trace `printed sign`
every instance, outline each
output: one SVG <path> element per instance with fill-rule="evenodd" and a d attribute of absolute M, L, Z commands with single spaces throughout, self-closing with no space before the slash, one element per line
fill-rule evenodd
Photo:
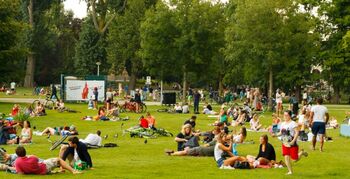
<path fill-rule="evenodd" d="M 77 101 L 85 100 L 86 101 L 90 99 L 94 99 L 95 97 L 93 93 L 94 88 L 96 87 L 98 91 L 98 101 L 104 101 L 105 97 L 105 81 L 85 80 L 67 80 L 66 83 L 66 100 Z"/>

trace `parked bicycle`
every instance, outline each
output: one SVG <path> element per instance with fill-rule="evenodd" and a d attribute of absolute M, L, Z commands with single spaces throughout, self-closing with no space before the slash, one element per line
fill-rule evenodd
<path fill-rule="evenodd" d="M 36 109 L 38 105 L 38 104 L 42 103 L 46 109 L 50 109 L 48 110 L 54 109 L 55 103 L 50 97 L 51 97 L 51 94 L 46 94 L 46 98 L 44 102 L 40 102 L 42 101 L 40 99 L 36 100 L 33 101 L 32 106 L 31 104 L 32 109 Z"/>
<path fill-rule="evenodd" d="M 136 107 L 136 102 L 129 101 L 129 102 L 126 101 L 124 105 L 121 106 L 120 111 L 121 112 L 130 112 L 141 113 L 145 113 L 147 111 L 147 107 L 145 103 L 143 103 L 143 102 L 139 104 L 139 106 L 138 111 Z"/>

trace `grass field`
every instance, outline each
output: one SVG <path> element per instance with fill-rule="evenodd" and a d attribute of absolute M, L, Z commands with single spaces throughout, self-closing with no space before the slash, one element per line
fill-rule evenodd
<path fill-rule="evenodd" d="M 122 136 L 121 128 L 121 124 L 124 123 L 124 129 L 136 125 L 139 114 L 123 113 L 122 116 L 129 116 L 131 120 L 124 122 L 81 121 L 81 117 L 88 115 L 92 116 L 97 114 L 95 110 L 87 110 L 87 105 L 79 104 L 65 104 L 70 108 L 81 111 L 83 113 L 59 113 L 55 111 L 48 111 L 48 115 L 43 117 L 38 117 L 31 119 L 32 125 L 41 130 L 48 126 L 61 126 L 74 124 L 80 132 L 79 137 L 84 138 L 89 133 L 93 133 L 99 128 L 102 132 L 102 136 L 108 134 L 109 138 L 103 141 L 104 143 L 111 142 L 116 143 L 121 147 L 95 149 L 89 150 L 93 160 L 94 170 L 88 170 L 79 176 L 74 176 L 67 172 L 63 173 L 45 176 L 25 176 L 31 178 L 49 178 L 53 177 L 76 178 L 180 178 L 292 178 L 350 178 L 349 168 L 350 164 L 350 138 L 339 137 L 339 129 L 326 131 L 334 140 L 334 142 L 325 142 L 325 152 L 313 151 L 310 150 L 310 143 L 306 142 L 299 142 L 300 148 L 304 148 L 309 153 L 309 157 L 305 158 L 293 165 L 294 173 L 292 176 L 284 176 L 288 169 L 265 169 L 243 170 L 221 170 L 216 167 L 216 163 L 212 157 L 169 157 L 164 154 L 164 149 L 176 149 L 176 143 L 172 137 L 162 137 L 155 139 L 148 139 L 147 144 L 143 143 L 145 139 L 137 138 L 130 138 L 128 135 Z M 177 114 L 159 113 L 155 111 L 161 106 L 148 106 L 149 111 L 157 119 L 157 127 L 161 127 L 167 129 L 176 135 L 180 131 L 182 123 L 192 115 L 190 114 Z M 25 146 L 28 154 L 33 154 L 41 158 L 48 158 L 58 156 L 58 148 L 54 151 L 49 151 L 50 145 L 45 136 L 33 136 L 34 143 L 30 145 Z M 239 154 L 244 156 L 248 154 L 257 155 L 259 143 L 258 145 L 259 136 L 263 133 L 258 133 L 248 132 L 247 140 L 253 140 L 256 144 L 242 144 L 237 147 Z M 350 105 L 328 105 L 330 115 L 336 117 L 340 123 L 345 116 L 345 111 L 350 111 Z M 205 115 L 199 114 L 197 120 L 197 129 L 204 131 L 213 128 L 207 124 L 212 123 L 215 119 L 209 118 Z M 274 145 L 276 152 L 277 160 L 282 160 L 281 149 L 281 143 L 276 139 L 270 137 L 270 142 Z M 271 123 L 271 113 L 266 113 L 261 116 L 261 122 L 266 126 Z M 13 104 L 0 103 L 0 112 L 9 113 Z M 18 178 L 23 176 L 0 172 L 0 178 Z M 16 145 L 2 146 L 10 152 L 14 151 Z M 112 138 L 114 134 L 119 134 L 119 138 Z M 218 111 L 218 105 L 214 108 Z M 59 137 L 50 137 L 54 139 Z"/>

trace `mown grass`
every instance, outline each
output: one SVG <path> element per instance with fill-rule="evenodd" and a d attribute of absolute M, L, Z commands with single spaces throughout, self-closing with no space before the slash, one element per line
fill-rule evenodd
<path fill-rule="evenodd" d="M 31 120 L 33 126 L 41 130 L 48 126 L 61 126 L 74 124 L 78 129 L 80 133 L 79 137 L 83 138 L 89 133 L 94 132 L 98 129 L 102 130 L 102 136 L 108 134 L 109 138 L 103 141 L 104 143 L 111 142 L 116 143 L 121 147 L 111 148 L 105 148 L 89 150 L 94 164 L 94 170 L 86 170 L 83 174 L 76 176 L 67 173 L 63 173 L 45 176 L 25 176 L 31 178 L 50 178 L 54 177 L 67 178 L 179 178 L 291 178 L 349 178 L 350 148 L 350 138 L 339 137 L 339 129 L 331 130 L 327 131 L 329 136 L 333 137 L 334 141 L 325 143 L 325 152 L 313 151 L 310 150 L 310 143 L 306 142 L 299 142 L 300 148 L 303 148 L 310 153 L 308 158 L 304 158 L 293 166 L 295 174 L 292 176 L 285 176 L 286 168 L 280 169 L 230 170 L 220 170 L 216 167 L 216 163 L 212 157 L 169 157 L 164 154 L 164 148 L 176 149 L 176 144 L 173 137 L 162 137 L 155 139 L 148 139 L 147 144 L 143 143 L 145 139 L 137 138 L 130 138 L 128 135 L 122 136 L 121 124 L 124 123 L 124 129 L 136 125 L 140 114 L 124 113 L 121 116 L 129 116 L 131 120 L 124 122 L 81 121 L 81 117 L 88 115 L 92 116 L 97 114 L 95 110 L 87 110 L 87 105 L 79 104 L 65 104 L 69 107 L 80 111 L 83 113 L 59 113 L 55 111 L 48 111 L 48 115 L 43 117 L 36 117 Z M 177 114 L 159 113 L 155 111 L 161 106 L 148 106 L 149 111 L 157 120 L 157 127 L 161 127 L 167 129 L 176 135 L 180 131 L 182 123 L 192 115 L 190 114 Z M 58 150 L 53 151 L 49 151 L 50 144 L 44 136 L 33 136 L 34 143 L 30 145 L 26 145 L 27 153 L 36 155 L 42 158 L 58 157 Z M 247 140 L 253 140 L 256 144 L 243 144 L 238 146 L 239 154 L 244 156 L 248 154 L 256 155 L 258 151 L 258 144 L 259 136 L 263 133 L 258 133 L 248 132 Z M 340 122 L 345 118 L 345 111 L 350 111 L 350 105 L 328 105 L 331 116 L 334 116 Z M 203 131 L 210 130 L 212 127 L 208 125 L 214 121 L 214 118 L 209 118 L 205 115 L 198 115 L 197 128 Z M 270 137 L 270 142 L 274 145 L 277 156 L 277 160 L 282 160 L 281 149 L 281 144 L 277 139 Z M 261 116 L 262 123 L 267 126 L 271 123 L 271 113 L 266 113 Z M 9 113 L 13 104 L 0 103 L 0 112 Z M 16 178 L 20 176 L 3 172 L 0 172 L 0 178 Z M 16 145 L 2 146 L 12 153 L 16 147 Z M 117 138 L 113 138 L 114 134 L 119 134 Z M 59 139 L 55 135 L 52 139 Z M 218 111 L 218 105 L 214 107 Z"/>

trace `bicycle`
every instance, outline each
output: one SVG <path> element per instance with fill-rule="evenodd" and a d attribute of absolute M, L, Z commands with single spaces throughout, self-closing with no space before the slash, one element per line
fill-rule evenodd
<path fill-rule="evenodd" d="M 138 113 L 138 112 L 143 113 L 145 113 L 147 111 L 147 107 L 145 103 L 143 103 L 143 102 L 139 104 L 139 110 L 137 111 L 136 108 L 136 103 L 134 102 L 125 102 L 125 104 L 121 106 L 120 111 L 121 112 L 133 112 Z"/>
<path fill-rule="evenodd" d="M 175 109 L 171 106 L 168 106 L 170 107 L 158 109 L 155 111 L 159 112 L 174 113 L 176 113 Z"/>
<path fill-rule="evenodd" d="M 153 139 L 158 137 L 155 134 L 154 136 L 154 131 L 152 129 L 139 127 L 140 126 L 136 126 L 125 130 L 123 130 L 123 136 L 127 133 L 129 133 L 131 138 L 132 137 L 146 138 L 149 139 L 147 138 Z"/>
<path fill-rule="evenodd" d="M 50 98 L 51 96 L 50 94 L 46 94 L 46 97 L 44 102 L 42 102 L 41 103 L 40 98 L 38 100 L 34 100 L 32 104 L 31 105 L 32 109 L 36 109 L 39 103 L 40 105 L 40 103 L 44 104 L 44 107 L 50 110 L 53 109 L 54 109 L 55 104 L 53 100 Z"/>
<path fill-rule="evenodd" d="M 155 128 L 157 129 L 153 129 L 154 133 L 154 134 L 162 136 L 171 137 L 173 137 L 173 134 L 165 129 L 161 128 Z"/>

